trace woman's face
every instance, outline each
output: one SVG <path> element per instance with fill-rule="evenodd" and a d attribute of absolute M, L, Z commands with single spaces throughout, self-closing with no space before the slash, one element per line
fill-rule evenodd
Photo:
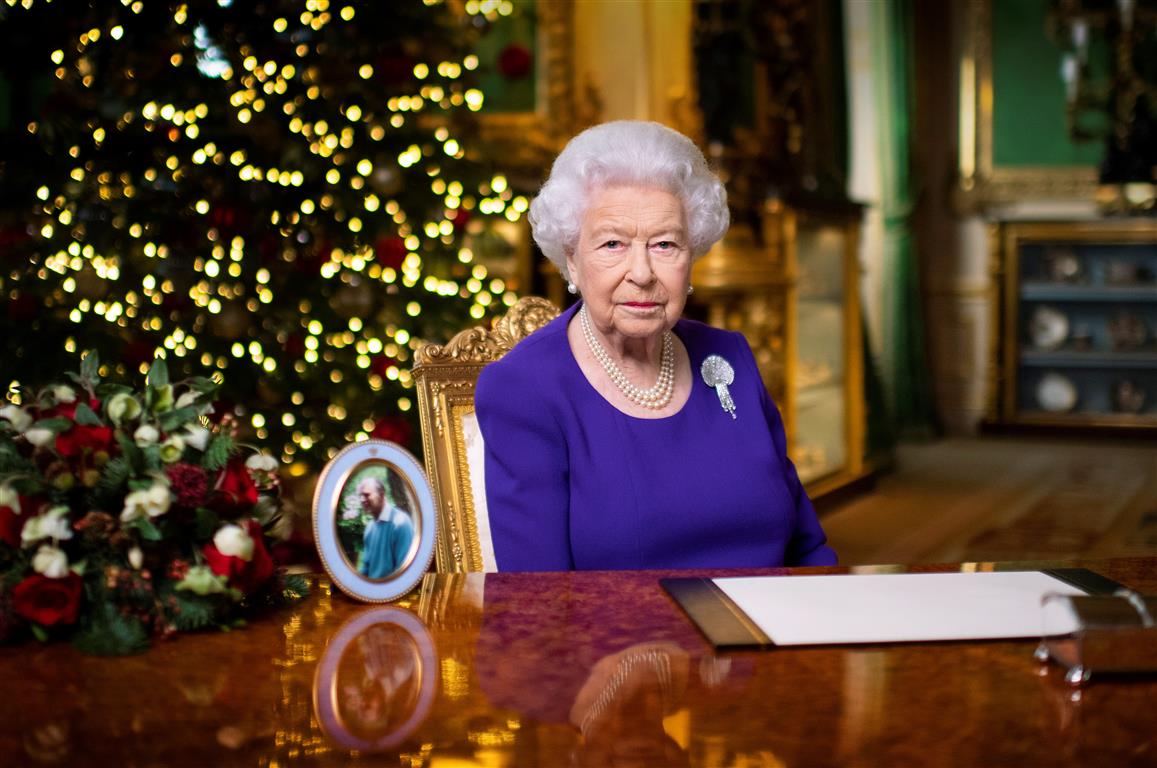
<path fill-rule="evenodd" d="M 645 339 L 657 336 L 674 325 L 684 309 L 691 264 L 684 210 L 680 200 L 669 192 L 654 187 L 610 186 L 594 192 L 581 224 L 577 248 L 566 260 L 571 278 L 580 291 L 594 325 L 609 340 Z"/>

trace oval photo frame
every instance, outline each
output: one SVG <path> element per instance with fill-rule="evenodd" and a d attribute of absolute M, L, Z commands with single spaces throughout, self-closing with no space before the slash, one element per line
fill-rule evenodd
<path fill-rule="evenodd" d="M 322 469 L 314 494 L 312 515 L 315 541 L 322 564 L 333 582 L 341 591 L 358 600 L 374 603 L 391 602 L 410 592 L 430 567 L 433 560 L 436 531 L 436 516 L 432 490 L 421 466 L 415 457 L 399 445 L 388 441 L 372 439 L 347 445 Z"/>

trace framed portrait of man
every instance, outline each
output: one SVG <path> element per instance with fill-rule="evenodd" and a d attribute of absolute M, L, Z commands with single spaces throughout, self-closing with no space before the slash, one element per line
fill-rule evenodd
<path fill-rule="evenodd" d="M 323 565 L 335 584 L 350 596 L 370 602 L 384 602 L 396 599 L 409 592 L 429 567 L 433 553 L 435 534 L 434 508 L 430 486 L 417 460 L 403 448 L 387 441 L 369 440 L 348 445 L 328 463 L 320 475 L 315 493 L 313 515 L 315 539 Z"/>

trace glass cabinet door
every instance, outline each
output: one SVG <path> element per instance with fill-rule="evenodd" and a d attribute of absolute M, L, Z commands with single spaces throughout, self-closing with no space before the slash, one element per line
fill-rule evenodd
<path fill-rule="evenodd" d="M 849 464 L 849 386 L 848 371 L 849 347 L 847 315 L 849 310 L 847 277 L 848 231 L 845 222 L 803 218 L 798 222 L 795 234 L 795 346 L 794 363 L 790 372 L 791 400 L 794 413 L 792 456 L 801 480 L 807 483 L 847 469 Z"/>
<path fill-rule="evenodd" d="M 1109 221 L 1102 223 L 1065 224 L 1061 223 L 1008 225 L 1006 236 L 1005 416 L 1008 420 L 1025 423 L 1120 426 L 1157 426 L 1157 226 L 1147 222 Z"/>

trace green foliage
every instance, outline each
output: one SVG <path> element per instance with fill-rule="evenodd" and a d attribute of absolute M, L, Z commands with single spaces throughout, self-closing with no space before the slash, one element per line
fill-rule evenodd
<path fill-rule="evenodd" d="M 66 418 L 48 418 L 36 421 L 31 428 L 36 429 L 45 429 L 57 434 L 66 431 L 71 428 L 73 422 Z"/>
<path fill-rule="evenodd" d="M 195 535 L 198 540 L 210 540 L 219 526 L 219 516 L 213 511 L 204 507 L 198 507 L 195 511 Z"/>
<path fill-rule="evenodd" d="M 103 422 L 87 403 L 80 403 L 76 408 L 74 417 L 77 424 L 87 426 L 103 426 Z"/>
<path fill-rule="evenodd" d="M 194 421 L 198 414 L 198 409 L 194 407 L 190 406 L 164 412 L 158 416 L 158 422 L 163 432 L 170 432 L 174 431 L 181 426 Z"/>
<path fill-rule="evenodd" d="M 204 469 L 212 471 L 219 470 L 225 467 L 231 455 L 238 449 L 230 436 L 218 433 L 209 443 L 200 463 Z"/>
<path fill-rule="evenodd" d="M 168 367 L 163 359 L 157 358 L 153 362 L 148 373 L 147 380 L 148 385 L 151 389 L 155 389 L 169 385 L 169 376 Z"/>
<path fill-rule="evenodd" d="M 217 615 L 221 601 L 213 596 L 201 596 L 185 591 L 174 591 L 173 595 L 176 605 L 175 609 L 170 611 L 169 616 L 171 622 L 178 631 L 196 631 L 216 626 L 218 622 Z"/>
<path fill-rule="evenodd" d="M 310 589 L 308 580 L 303 576 L 299 574 L 288 574 L 284 577 L 283 592 L 284 598 L 288 600 L 296 600 L 308 596 Z"/>
<path fill-rule="evenodd" d="M 141 538 L 147 541 L 161 541 L 163 538 L 161 531 L 152 521 L 145 517 L 141 517 L 124 524 L 123 527 L 128 530 L 134 530 L 138 532 Z"/>
<path fill-rule="evenodd" d="M 149 648 L 149 636 L 139 619 L 120 614 L 117 604 L 103 598 L 97 602 L 87 614 L 87 619 L 73 637 L 73 646 L 87 654 L 106 656 L 120 656 L 141 653 Z"/>
<path fill-rule="evenodd" d="M 99 370 L 100 366 L 99 354 L 94 350 L 89 350 L 81 360 L 80 371 L 81 380 L 94 387 L 100 382 Z"/>
<path fill-rule="evenodd" d="M 104 496 L 118 491 L 125 486 L 131 475 L 132 469 L 130 464 L 126 458 L 121 455 L 110 460 L 105 466 L 98 484 L 98 491 Z"/>

